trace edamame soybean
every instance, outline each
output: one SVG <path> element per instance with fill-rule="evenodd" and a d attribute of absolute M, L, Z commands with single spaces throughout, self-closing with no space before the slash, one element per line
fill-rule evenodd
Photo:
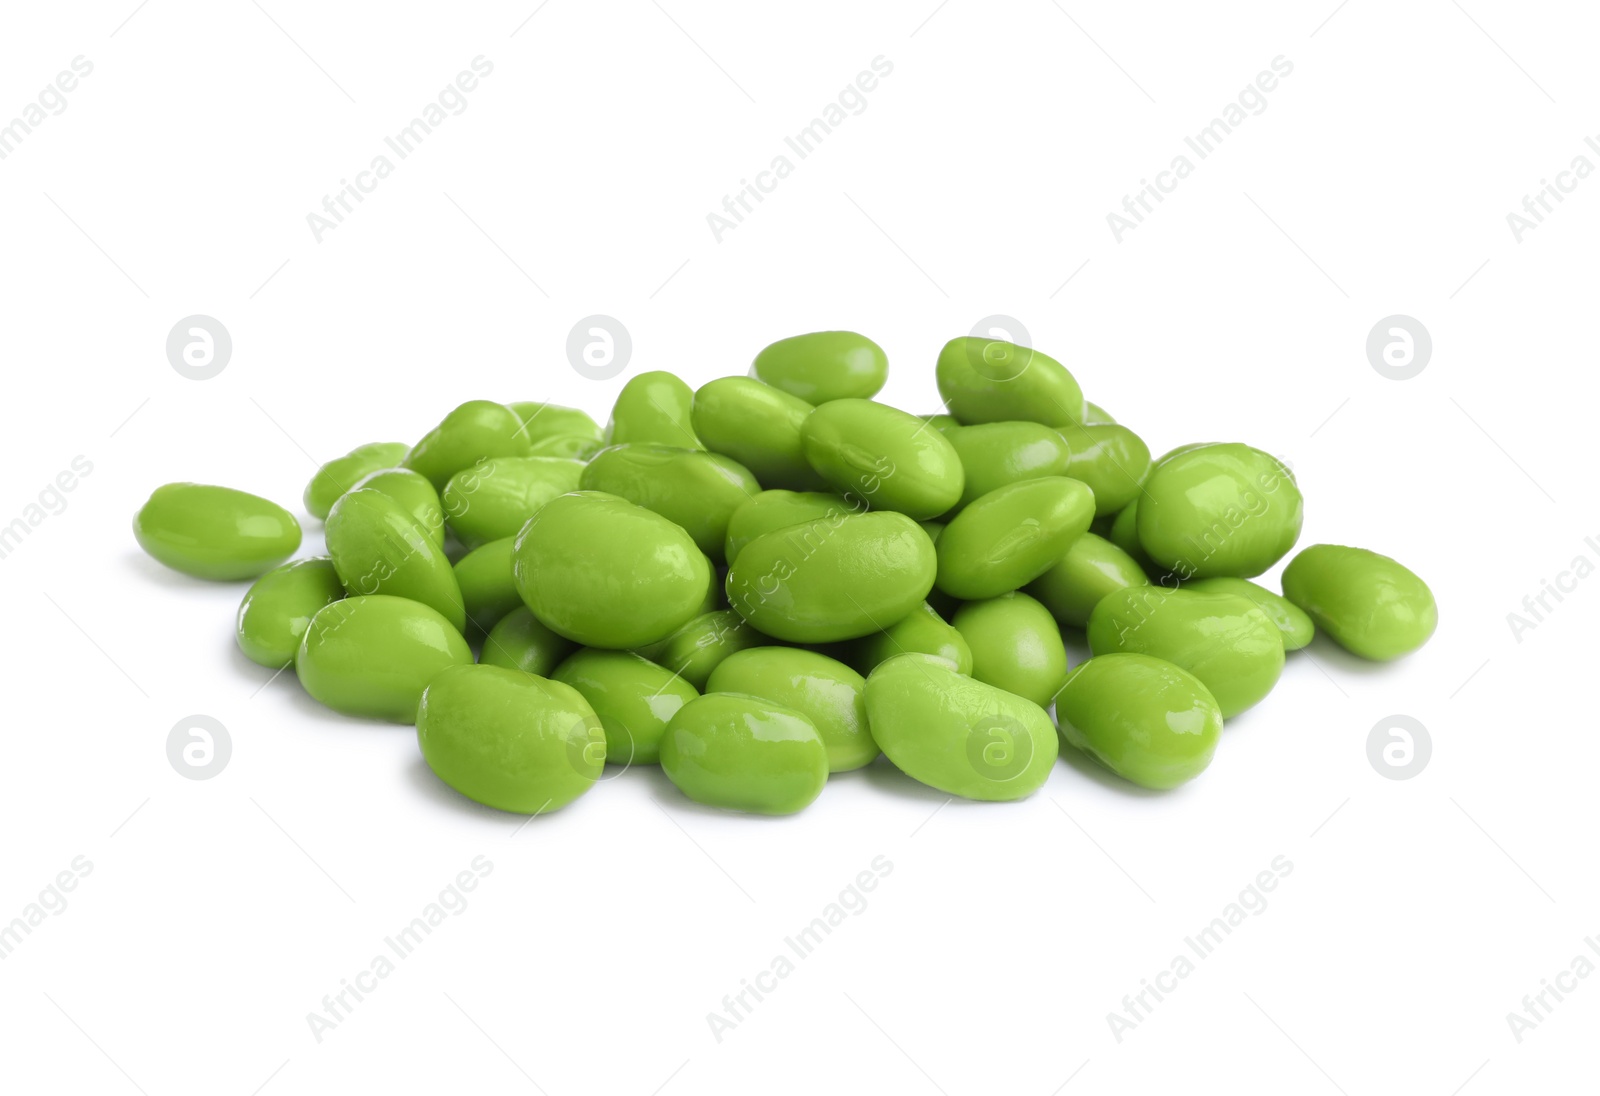
<path fill-rule="evenodd" d="M 278 670 L 292 662 L 311 619 L 325 606 L 346 596 L 331 560 L 324 556 L 286 563 L 262 576 L 251 586 L 240 606 L 236 620 L 236 638 L 241 651 L 254 662 Z"/>
<path fill-rule="evenodd" d="M 1150 580 L 1138 562 L 1115 544 L 1091 532 L 1086 532 L 1074 540 L 1057 562 L 1025 588 L 1027 593 L 1041 602 L 1060 623 L 1077 628 L 1085 627 L 1094 608 L 1104 597 L 1119 590 L 1150 585 Z"/>
<path fill-rule="evenodd" d="M 1039 602 L 1024 593 L 1014 592 L 963 604 L 955 614 L 953 626 L 966 641 L 972 653 L 972 676 L 977 680 L 1022 697 L 1047 708 L 1068 673 L 1068 659 L 1058 626 L 1048 610 Z"/>
<path fill-rule="evenodd" d="M 870 732 L 864 701 L 865 679 L 845 664 L 824 655 L 802 649 L 779 647 L 758 647 L 731 654 L 712 671 L 705 687 L 711 693 L 743 693 L 798 711 L 812 722 L 824 744 L 830 773 L 858 769 L 872 762 L 880 751 Z"/>
<path fill-rule="evenodd" d="M 708 678 L 719 664 L 734 653 L 771 642 L 731 609 L 708 611 L 695 617 L 660 642 L 640 648 L 637 653 L 683 678 L 697 689 L 704 689 Z"/>
<path fill-rule="evenodd" d="M 924 653 L 943 658 L 952 663 L 961 674 L 972 673 L 974 658 L 972 650 L 963 634 L 941 616 L 930 603 L 925 602 L 895 624 L 854 641 L 849 645 L 847 657 L 861 673 L 865 674 L 896 655 L 906 653 Z"/>
<path fill-rule="evenodd" d="M 1282 582 L 1285 597 L 1308 614 L 1318 628 L 1355 655 L 1375 661 L 1387 661 L 1407 655 L 1427 642 L 1437 626 L 1437 606 L 1431 590 L 1420 577 L 1393 559 L 1365 549 L 1317 543 L 1301 551 L 1283 571 Z"/>
<path fill-rule="evenodd" d="M 542 401 L 522 401 L 507 404 L 520 420 L 522 434 L 531 446 L 554 437 L 581 437 L 600 443 L 604 438 L 604 431 L 586 411 Z"/>
<path fill-rule="evenodd" d="M 1172 789 L 1198 776 L 1211 762 L 1223 728 L 1223 715 L 1216 701 L 1199 679 L 1172 663 L 1142 654 L 1120 652 L 1097 655 L 1072 670 L 1054 702 L 1062 738 L 1112 771 L 1140 787 L 1159 790 Z"/>
<path fill-rule="evenodd" d="M 1040 576 L 1060 559 L 1072 542 L 1087 531 L 1095 510 L 1092 492 L 1082 482 L 1062 477 L 1047 477 L 1010 484 L 978 498 L 947 524 L 938 540 L 938 589 L 956 598 L 973 600 L 993 597 L 1018 589 Z"/>
<path fill-rule="evenodd" d="M 523 606 L 514 579 L 512 569 L 514 537 L 507 537 L 485 543 L 455 562 L 453 570 L 461 596 L 469 634 L 485 635 L 507 614 Z"/>
<path fill-rule="evenodd" d="M 444 616 L 459 632 L 465 629 L 466 619 L 461 592 L 450 563 L 444 553 L 407 512 L 387 494 L 367 489 L 348 492 L 334 504 L 326 523 L 327 550 L 347 591 L 355 595 L 387 594 L 404 597 L 426 604 Z"/>
<path fill-rule="evenodd" d="M 633 652 L 583 648 L 565 659 L 549 677 L 575 689 L 589 703 L 604 727 L 606 763 L 620 765 L 659 763 L 660 741 L 671 719 L 680 709 L 700 696 L 696 688 L 679 676 Z"/>
<path fill-rule="evenodd" d="M 835 489 L 847 495 L 864 497 L 873 509 L 895 511 L 919 520 L 940 516 L 960 500 L 964 485 L 964 473 L 958 452 L 944 436 L 917 417 L 891 407 L 862 399 L 839 399 L 819 406 L 802 425 L 803 450 L 808 463 Z"/>
<path fill-rule="evenodd" d="M 548 457 L 504 457 L 481 461 L 454 474 L 440 495 L 450 528 L 465 547 L 473 548 L 493 540 L 515 536 L 538 509 L 555 496 L 577 490 L 585 467 L 580 461 Z"/>
<path fill-rule="evenodd" d="M 685 382 L 669 372 L 655 371 L 638 374 L 630 379 L 619 393 L 606 429 L 606 440 L 610 445 L 631 444 L 650 444 L 692 449 L 705 449 L 692 426 L 693 391 Z"/>
<path fill-rule="evenodd" d="M 1308 645 L 1314 636 L 1315 628 L 1310 616 L 1289 600 L 1246 579 L 1216 577 L 1184 583 L 1184 588 L 1202 592 L 1233 594 L 1246 597 L 1262 609 L 1280 630 L 1286 652 L 1298 650 Z"/>
<path fill-rule="evenodd" d="M 541 456 L 586 461 L 606 446 L 605 440 L 582 435 L 559 434 L 541 438 L 530 443 L 527 456 Z"/>
<path fill-rule="evenodd" d="M 333 602 L 317 612 L 308 625 L 295 658 L 295 670 L 301 684 L 312 698 L 337 712 L 407 724 L 414 723 L 423 690 L 437 674 L 449 667 L 471 665 L 473 653 L 457 627 L 430 607 L 410 599 L 380 594 L 350 597 Z"/>
<path fill-rule="evenodd" d="M 945 432 L 960 458 L 965 474 L 965 485 L 957 508 L 966 506 L 979 497 L 1007 484 L 1035 478 L 1072 475 L 1069 470 L 1074 455 L 1062 434 L 1042 424 L 1030 422 L 996 422 L 956 428 Z"/>
<path fill-rule="evenodd" d="M 487 458 L 527 455 L 529 444 L 518 415 L 506 405 L 484 400 L 473 400 L 459 405 L 409 451 L 401 465 L 423 474 L 437 490 L 442 491 L 451 477 L 461 470 Z"/>
<path fill-rule="evenodd" d="M 334 502 L 364 477 L 378 470 L 396 467 L 411 448 L 404 443 L 371 443 L 353 449 L 347 454 L 323 464 L 306 487 L 303 498 L 306 509 L 319 519 L 325 519 Z"/>
<path fill-rule="evenodd" d="M 145 552 L 169 568 L 198 578 L 221 581 L 255 578 L 283 563 L 299 546 L 302 537 L 299 524 L 290 512 L 265 498 L 229 488 L 191 483 L 170 483 L 156 489 L 136 515 L 133 524 L 134 536 Z"/>
<path fill-rule="evenodd" d="M 656 513 L 614 495 L 593 491 L 581 491 L 558 496 L 539 510 L 517 536 L 513 551 L 513 574 L 523 601 L 548 628 L 585 646 L 618 649 L 635 648 L 665 638 L 695 615 L 705 597 L 711 574 L 706 556 L 684 530 Z"/>
<path fill-rule="evenodd" d="M 434 542 L 443 548 L 447 540 L 445 518 L 438 493 L 427 479 L 418 473 L 408 469 L 395 467 L 373 472 L 359 480 L 352 489 L 370 489 L 387 495 L 408 511 Z"/>
<path fill-rule="evenodd" d="M 780 389 L 746 377 L 727 377 L 709 382 L 695 392 L 690 416 L 695 432 L 710 451 L 720 453 L 748 469 L 763 487 L 816 491 L 826 485 L 805 459 L 801 439 L 801 426 L 814 409 L 813 405 Z"/>
<path fill-rule="evenodd" d="M 1026 798 L 1046 782 L 1059 750 L 1057 735 L 1045 711 L 1033 702 L 961 674 L 944 658 L 910 652 L 887 660 L 868 676 L 865 692 L 869 726 L 878 745 L 898 769 L 914 779 L 949 794 L 977 800 L 1006 801 Z"/>
<path fill-rule="evenodd" d="M 484 642 L 480 659 L 482 664 L 518 670 L 543 677 L 548 676 L 565 658 L 576 650 L 579 645 L 547 628 L 525 605 L 507 612 L 490 630 Z"/>
<path fill-rule="evenodd" d="M 817 798 L 826 782 L 829 770 L 826 749 L 813 723 L 799 712 L 757 697 L 734 693 L 711 693 L 685 704 L 672 718 L 660 743 L 660 765 L 668 777 L 688 798 L 704 804 L 754 813 L 780 815 L 798 812 Z"/>
<path fill-rule="evenodd" d="M 743 547 L 758 536 L 804 522 L 829 517 L 838 517 L 865 511 L 865 501 L 858 497 L 850 499 L 830 492 L 800 492 L 775 489 L 760 492 L 740 505 L 730 517 L 725 543 L 725 560 L 731 565 Z"/>
<path fill-rule="evenodd" d="M 950 340 L 940 352 L 936 366 L 936 382 L 947 409 L 964 425 L 1011 421 L 1032 421 L 1056 428 L 1081 423 L 1085 409 L 1083 394 L 1077 381 L 1060 362 L 1041 352 L 1003 340 L 970 336 Z"/>
<path fill-rule="evenodd" d="M 592 787 L 604 766 L 606 742 L 600 720 L 584 698 L 567 684 L 495 666 L 465 665 L 448 669 L 433 677 L 422 696 L 416 720 L 418 741 L 423 758 L 441 780 L 468 798 L 503 811 L 524 814 L 543 814 L 567 805 Z"/>
<path fill-rule="evenodd" d="M 1116 514 L 1139 497 L 1142 484 L 1150 471 L 1151 455 L 1144 441 L 1132 431 L 1118 423 L 1063 427 L 1060 432 L 1070 450 L 1070 458 L 1064 474 L 1087 484 L 1094 493 L 1097 516 Z"/>
<path fill-rule="evenodd" d="M 700 549 L 715 561 L 722 559 L 729 523 L 734 512 L 760 492 L 760 485 L 745 467 L 721 454 L 662 445 L 629 444 L 612 446 L 598 453 L 581 472 L 580 487 L 616 495 L 665 517 L 688 532 Z"/>
<path fill-rule="evenodd" d="M 1092 612 L 1086 633 L 1094 656 L 1120 651 L 1145 654 L 1171 662 L 1195 676 L 1215 698 L 1224 718 L 1232 718 L 1264 699 L 1278 681 L 1286 660 L 1279 628 L 1254 602 L 1241 596 L 1153 586 L 1132 588 L 1108 595 Z"/>
<path fill-rule="evenodd" d="M 825 643 L 867 635 L 906 616 L 923 602 L 933 583 L 937 563 L 933 544 L 915 521 L 895 512 L 872 512 L 806 522 L 757 537 L 744 547 L 727 575 L 726 590 L 730 605 L 760 631 L 775 638 L 802 643 Z"/>
<path fill-rule="evenodd" d="M 1291 472 L 1277 457 L 1236 442 L 1190 446 L 1165 456 L 1153 468 L 1138 499 L 1137 534 L 1140 545 L 1155 563 L 1174 572 L 1181 579 L 1216 577 L 1250 578 L 1265 572 L 1294 546 L 1303 522 L 1303 499 Z"/>
<path fill-rule="evenodd" d="M 750 374 L 762 382 L 814 405 L 819 405 L 839 399 L 869 399 L 880 391 L 887 379 L 887 357 L 882 348 L 865 336 L 849 331 L 824 331 L 790 337 L 771 344 L 756 355 Z"/>

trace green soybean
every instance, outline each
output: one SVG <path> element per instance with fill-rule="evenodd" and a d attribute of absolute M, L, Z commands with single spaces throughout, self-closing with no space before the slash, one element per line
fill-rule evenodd
<path fill-rule="evenodd" d="M 341 713 L 409 724 L 415 722 L 418 704 L 427 684 L 444 669 L 472 664 L 472 651 L 456 627 L 430 607 L 410 599 L 385 595 L 353 596 L 331 603 L 318 611 L 309 623 L 294 661 L 300 683 L 312 698 Z"/>
<path fill-rule="evenodd" d="M 351 489 L 369 489 L 388 495 L 411 514 L 434 542 L 442 548 L 446 542 L 446 523 L 438 492 L 425 477 L 414 471 L 396 467 L 375 471 L 359 480 Z"/>
<path fill-rule="evenodd" d="M 198 578 L 221 581 L 255 578 L 281 564 L 300 546 L 301 528 L 291 513 L 269 500 L 229 488 L 181 482 L 159 486 L 136 514 L 133 524 L 134 537 L 146 553 L 170 568 Z"/>
<path fill-rule="evenodd" d="M 1061 433 L 1039 423 L 1027 422 L 996 422 L 956 428 L 945 432 L 960 458 L 965 474 L 965 486 L 957 507 L 964 507 L 979 497 L 1007 484 L 1041 477 L 1071 475 L 1069 469 L 1073 455 Z"/>
<path fill-rule="evenodd" d="M 860 512 L 865 509 L 865 501 L 858 498 L 848 500 L 843 496 L 829 492 L 798 492 L 780 489 L 760 491 L 740 505 L 730 517 L 725 543 L 725 559 L 730 565 L 745 545 L 758 536 L 808 521 Z"/>
<path fill-rule="evenodd" d="M 486 460 L 455 473 L 440 494 L 448 524 L 459 540 L 469 548 L 517 534 L 532 515 L 554 496 L 577 490 L 585 467 L 579 461 L 548 457 L 505 457 Z"/>
<path fill-rule="evenodd" d="M 1045 477 L 1007 485 L 978 498 L 949 522 L 938 539 L 938 588 L 953 597 L 974 600 L 992 597 L 1021 588 L 1053 566 L 1076 538 L 1086 532 L 1093 517 L 1093 494 L 1082 482 L 1062 477 Z"/>
<path fill-rule="evenodd" d="M 475 399 L 459 405 L 409 451 L 401 464 L 427 477 L 436 490 L 442 491 L 453 475 L 481 460 L 497 457 L 527 455 L 528 442 L 517 414 L 504 404 Z"/>
<path fill-rule="evenodd" d="M 868 673 L 882 663 L 899 654 L 924 652 L 950 661 L 960 673 L 971 673 L 974 659 L 972 650 L 963 634 L 941 616 L 930 603 L 925 602 L 900 620 L 887 628 L 853 641 L 848 647 L 848 658 L 861 673 Z"/>
<path fill-rule="evenodd" d="M 455 563 L 453 570 L 461 596 L 468 629 L 474 634 L 482 635 L 490 631 L 504 616 L 523 605 L 512 574 L 514 537 L 505 537 L 480 546 L 470 552 Z"/>
<path fill-rule="evenodd" d="M 877 394 L 886 382 L 888 366 L 885 351 L 864 335 L 846 331 L 824 331 L 790 337 L 771 344 L 758 353 L 751 367 L 751 377 L 814 405 L 818 405 L 840 399 L 867 399 Z"/>
<path fill-rule="evenodd" d="M 1144 441 L 1132 431 L 1118 423 L 1063 427 L 1060 433 L 1070 449 L 1071 456 L 1064 474 L 1087 484 L 1094 492 L 1097 516 L 1116 514 L 1139 497 L 1142 484 L 1150 471 L 1151 455 Z"/>
<path fill-rule="evenodd" d="M 655 371 L 638 374 L 630 379 L 618 395 L 606 431 L 608 444 L 651 444 L 693 449 L 705 448 L 692 427 L 693 390 L 683 381 L 669 372 Z"/>
<path fill-rule="evenodd" d="M 335 503 L 325 525 L 327 550 L 347 591 L 355 595 L 386 594 L 409 598 L 430 606 L 460 631 L 465 628 L 466 618 L 461 592 L 448 558 L 410 514 L 386 494 L 364 488 L 346 493 Z"/>
<path fill-rule="evenodd" d="M 567 805 L 592 787 L 605 764 L 605 737 L 600 721 L 588 703 L 572 686 L 495 666 L 467 665 L 444 670 L 431 681 L 423 695 L 417 717 L 418 742 L 425 762 L 443 782 L 469 798 L 500 810 L 523 814 L 544 814 Z"/>
<path fill-rule="evenodd" d="M 1106 536 L 1109 541 L 1143 566 L 1148 558 L 1138 540 L 1137 533 L 1137 500 L 1134 500 L 1114 516 Z"/>
<path fill-rule="evenodd" d="M 345 593 L 331 560 L 325 556 L 289 562 L 263 575 L 253 583 L 240 605 L 236 620 L 236 638 L 241 651 L 254 662 L 276 670 L 292 662 L 311 619 L 323 607 L 344 597 Z"/>
<path fill-rule="evenodd" d="M 523 401 L 507 404 L 519 419 L 522 434 L 531 445 L 555 437 L 581 437 L 600 443 L 604 438 L 604 431 L 591 416 L 582 410 L 551 403 L 536 401 Z"/>
<path fill-rule="evenodd" d="M 1010 421 L 1032 421 L 1056 428 L 1080 423 L 1084 416 L 1084 398 L 1079 384 L 1061 363 L 1041 352 L 1003 340 L 970 336 L 951 340 L 940 352 L 936 367 L 936 384 L 947 408 L 964 425 Z"/>
<path fill-rule="evenodd" d="M 1197 580 L 1184 584 L 1184 588 L 1202 592 L 1233 594 L 1246 597 L 1262 609 L 1280 630 L 1286 652 L 1297 650 L 1308 645 L 1314 636 L 1315 627 L 1309 615 L 1287 599 L 1246 579 L 1218 577 Z"/>
<path fill-rule="evenodd" d="M 306 509 L 319 519 L 325 519 L 334 502 L 343 494 L 354 487 L 359 480 L 373 472 L 397 466 L 411 448 L 404 443 L 370 443 L 356 448 L 345 455 L 323 464 L 306 487 L 303 498 Z"/>
<path fill-rule="evenodd" d="M 547 677 L 565 658 L 576 650 L 578 645 L 552 631 L 537 619 L 525 605 L 508 612 L 491 628 L 484 642 L 480 659 L 481 664 L 498 666 Z"/>
<path fill-rule="evenodd" d="M 728 608 L 706 612 L 695 617 L 660 642 L 640 648 L 637 653 L 683 678 L 697 689 L 704 689 L 708 679 L 718 665 L 733 654 L 746 649 L 771 643 L 769 639 L 757 631 L 737 613 Z"/>
<path fill-rule="evenodd" d="M 1096 604 L 1109 594 L 1126 588 L 1150 585 L 1150 580 L 1138 562 L 1115 544 L 1091 532 L 1085 532 L 1071 543 L 1059 560 L 1026 587 L 1026 592 L 1041 602 L 1060 623 L 1079 628 L 1085 627 Z"/>
<path fill-rule="evenodd" d="M 696 688 L 674 673 L 634 653 L 583 648 L 564 660 L 550 677 L 571 687 L 583 696 L 603 724 L 607 763 L 621 765 L 659 763 L 661 739 L 667 726 L 680 709 L 700 695 Z"/>
<path fill-rule="evenodd" d="M 912 653 L 894 657 L 879 666 L 868 676 L 865 693 L 869 725 L 876 741 L 895 766 L 910 777 L 949 794 L 977 800 L 1008 801 L 1024 798 L 1045 784 L 1060 749 L 1056 732 L 1044 710 L 1032 702 L 959 673 L 949 662 L 936 656 Z"/>
<path fill-rule="evenodd" d="M 660 763 L 669 780 L 691 799 L 711 806 L 777 816 L 797 812 L 815 800 L 827 781 L 828 769 L 827 751 L 813 723 L 801 713 L 757 697 L 725 692 L 705 695 L 684 705 L 672 718 L 660 743 Z"/>
<path fill-rule="evenodd" d="M 792 642 L 823 643 L 860 637 L 892 624 L 916 609 L 931 589 L 936 568 L 935 548 L 924 531 L 904 515 L 891 512 L 874 512 L 814 520 L 757 537 L 744 547 L 727 575 L 726 589 L 730 605 L 763 633 Z"/>
<path fill-rule="evenodd" d="M 1159 791 L 1174 788 L 1198 776 L 1211 762 L 1223 725 L 1223 715 L 1216 701 L 1199 679 L 1170 662 L 1136 653 L 1111 653 L 1095 656 L 1073 669 L 1055 700 L 1055 708 L 1061 735 L 1068 743 L 1134 784 Z"/>
<path fill-rule="evenodd" d="M 1318 628 L 1355 655 L 1375 661 L 1386 661 L 1401 657 L 1423 646 L 1437 627 L 1437 606 L 1430 588 L 1415 573 L 1393 559 L 1365 549 L 1317 543 L 1301 551 L 1285 569 L 1281 580 L 1285 597 L 1308 614 Z"/>
<path fill-rule="evenodd" d="M 1215 698 L 1224 717 L 1229 719 L 1255 705 L 1269 693 L 1282 673 L 1285 660 L 1283 641 L 1277 625 L 1250 599 L 1238 596 L 1152 586 L 1132 588 L 1109 595 L 1092 611 L 1086 634 L 1094 656 L 1120 651 L 1144 654 L 1169 661 L 1197 677 Z"/>
<path fill-rule="evenodd" d="M 585 646 L 619 649 L 634 648 L 663 639 L 689 620 L 704 602 L 711 572 L 705 555 L 685 531 L 662 516 L 619 497 L 593 490 L 560 495 L 542 507 L 518 534 L 514 547 L 513 573 L 523 601 L 548 628 Z"/>
<path fill-rule="evenodd" d="M 605 440 L 592 438 L 585 435 L 551 435 L 532 442 L 529 447 L 527 455 L 586 461 L 606 446 Z"/>
<path fill-rule="evenodd" d="M 758 481 L 741 464 L 721 454 L 662 445 L 629 444 L 612 446 L 598 453 L 582 471 L 580 486 L 585 490 L 601 491 L 616 495 L 657 513 L 683 528 L 706 555 L 720 561 L 724 552 L 729 522 L 734 512 L 760 492 Z"/>
<path fill-rule="evenodd" d="M 734 653 L 713 670 L 706 685 L 707 692 L 748 694 L 798 712 L 810 719 L 825 747 L 829 772 L 854 770 L 869 764 L 880 752 L 870 733 L 864 699 L 865 679 L 845 664 L 816 652 L 786 647 L 760 647 Z"/>
<path fill-rule="evenodd" d="M 709 382 L 695 392 L 691 412 L 692 426 L 709 451 L 722 454 L 748 469 L 763 486 L 810 491 L 824 486 L 824 480 L 808 465 L 802 449 L 801 426 L 814 409 L 810 403 L 749 377 L 727 377 Z"/>
<path fill-rule="evenodd" d="M 891 407 L 862 399 L 838 399 L 818 407 L 802 425 L 802 440 L 806 461 L 833 487 L 842 493 L 864 497 L 873 509 L 897 511 L 916 519 L 934 518 L 950 509 L 961 497 L 965 480 L 960 458 L 948 439 L 917 417 Z"/>
<path fill-rule="evenodd" d="M 1056 621 L 1041 603 L 1023 593 L 1013 592 L 989 599 L 964 603 L 956 613 L 952 624 L 966 641 L 972 653 L 972 677 L 1047 708 L 1066 676 L 1069 661 Z"/>
<path fill-rule="evenodd" d="M 1137 540 L 1153 562 L 1185 579 L 1223 576 L 1249 578 L 1263 573 L 1287 553 L 1298 538 L 1303 522 L 1303 499 L 1290 470 L 1274 456 L 1240 443 L 1194 445 L 1167 455 L 1152 468 L 1138 501 Z"/>

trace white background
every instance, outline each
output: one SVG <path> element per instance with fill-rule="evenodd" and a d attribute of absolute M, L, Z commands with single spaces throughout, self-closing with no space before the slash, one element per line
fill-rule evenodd
<path fill-rule="evenodd" d="M 1518 1043 L 1505 1018 L 1600 935 L 1592 780 L 1600 751 L 1591 696 L 1600 583 L 1584 581 L 1518 642 L 1506 616 L 1593 548 L 1594 260 L 1600 181 L 1588 179 L 1519 243 L 1505 218 L 1599 133 L 1594 14 L 1577 5 L 1490 2 L 1095 5 L 1044 0 L 754 5 L 687 0 L 368 5 L 124 2 L 8 6 L 0 30 L 0 120 L 19 112 L 79 54 L 95 69 L 0 165 L 6 418 L 0 525 L 18 516 L 80 454 L 94 469 L 0 566 L 7 689 L 0 922 L 16 916 L 80 854 L 93 870 L 0 967 L 0 1083 L 14 1090 L 172 1093 L 369 1091 L 1126 1093 L 1199 1085 L 1247 1093 L 1517 1093 L 1587 1084 L 1600 981 L 1591 977 Z M 371 440 L 412 441 L 465 398 L 557 400 L 603 417 L 623 382 L 581 379 L 564 356 L 568 329 L 594 312 L 627 324 L 637 370 L 670 368 L 694 385 L 744 369 L 767 341 L 812 329 L 856 328 L 889 351 L 888 402 L 932 412 L 936 349 L 990 313 L 1009 313 L 1157 452 L 1195 440 L 1242 440 L 1290 459 L 1306 496 L 1305 540 L 1367 545 L 1414 566 L 1439 596 L 1440 632 L 1413 658 L 1375 669 L 1318 640 L 1259 708 L 1232 722 L 1205 777 L 1170 795 L 1142 794 L 1064 760 L 1039 795 L 1011 806 L 950 803 L 883 766 L 838 777 L 802 815 L 771 821 L 689 805 L 658 772 L 629 772 L 533 825 L 467 803 L 431 778 L 408 729 L 336 717 L 237 653 L 230 630 L 242 588 L 166 572 L 136 549 L 128 522 L 152 487 L 179 478 L 237 486 L 294 506 L 316 463 Z M 479 854 L 494 868 L 456 915 L 319 1044 L 305 1020 Z M 317 243 L 305 219 L 480 54 L 494 72 L 343 224 Z M 717 242 L 705 219 L 880 54 L 894 72 L 740 227 Z M 1295 67 L 1254 115 L 1119 244 L 1105 219 L 1280 54 Z M 1294 870 L 1245 924 L 1119 1043 L 1106 1020 L 1280 854 Z M 719 1043 L 706 1022 L 878 855 L 894 865 L 868 902 Z M 228 326 L 234 357 L 216 380 L 181 379 L 163 352 L 174 322 L 200 312 Z M 1363 349 L 1374 323 L 1401 312 L 1428 326 L 1435 354 L 1415 380 L 1380 377 Z M 195 712 L 227 725 L 234 756 L 214 780 L 182 779 L 165 756 L 168 729 Z M 1415 779 L 1387 780 L 1367 760 L 1369 730 L 1396 712 L 1426 724 L 1434 754 Z"/>

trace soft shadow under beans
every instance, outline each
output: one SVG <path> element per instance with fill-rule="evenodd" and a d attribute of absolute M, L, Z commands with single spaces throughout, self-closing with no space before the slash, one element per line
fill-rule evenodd
<path fill-rule="evenodd" d="M 1061 763 L 1083 775 L 1108 790 L 1134 798 L 1157 798 L 1170 797 L 1178 793 L 1180 789 L 1165 791 L 1143 788 L 1117 775 L 1095 760 L 1076 748 L 1063 744 L 1060 751 Z"/>
<path fill-rule="evenodd" d="M 1288 652 L 1286 658 L 1288 662 L 1308 655 L 1335 678 L 1341 674 L 1357 676 L 1373 676 L 1384 673 L 1388 664 L 1361 658 L 1347 651 L 1322 632 L 1318 632 L 1308 646 L 1300 651 Z"/>
<path fill-rule="evenodd" d="M 410 784 L 425 797 L 441 807 L 498 826 L 505 825 L 515 828 L 525 816 L 499 810 L 474 801 L 451 788 L 433 772 L 419 753 L 405 766 L 406 777 Z"/>
<path fill-rule="evenodd" d="M 688 798 L 673 784 L 659 765 L 640 765 L 632 768 L 623 778 L 641 779 L 649 785 L 652 800 L 669 814 L 682 815 L 699 815 L 724 818 L 735 817 L 757 823 L 766 822 L 779 822 L 797 815 L 768 815 L 736 811 L 702 804 Z M 819 801 L 827 796 L 827 790 L 825 786 Z"/>

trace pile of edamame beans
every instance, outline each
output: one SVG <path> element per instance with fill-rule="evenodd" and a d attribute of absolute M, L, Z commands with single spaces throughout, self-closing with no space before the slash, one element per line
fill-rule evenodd
<path fill-rule="evenodd" d="M 1046 354 L 997 339 L 958 337 L 940 351 L 935 378 L 947 413 L 918 416 L 872 400 L 888 378 L 884 350 L 859 333 L 822 331 L 781 340 L 758 353 L 749 375 L 716 379 L 695 391 L 670 372 L 641 373 L 623 386 L 604 430 L 583 411 L 544 403 L 465 402 L 416 443 L 368 443 L 322 466 L 304 492 L 305 509 L 325 523 L 326 555 L 287 562 L 301 543 L 300 522 L 279 504 L 229 488 L 180 482 L 159 487 L 134 519 L 138 543 L 164 565 L 207 580 L 253 581 L 237 613 L 236 641 L 249 659 L 276 670 L 292 664 L 305 692 L 338 713 L 415 725 L 425 762 L 453 789 L 491 807 L 531 815 L 558 809 L 592 788 L 605 765 L 657 765 L 693 801 L 736 810 L 783 815 L 808 806 L 832 774 L 873 764 L 880 754 L 911 778 L 955 796 L 999 802 L 1026 798 L 1046 781 L 1064 741 L 1136 786 L 1169 790 L 1208 767 L 1226 721 L 1262 701 L 1316 630 L 1363 659 L 1392 660 L 1421 647 L 1436 627 L 1436 604 L 1425 582 L 1395 560 L 1362 548 L 1320 544 L 1303 548 L 1283 570 L 1281 595 L 1252 582 L 1294 550 L 1302 528 L 1302 496 L 1289 467 L 1243 443 L 1187 444 L 1154 460 L 1142 438 L 1087 401 L 1071 372 Z M 1092 657 L 1069 669 L 1062 629 L 1084 631 Z"/>

